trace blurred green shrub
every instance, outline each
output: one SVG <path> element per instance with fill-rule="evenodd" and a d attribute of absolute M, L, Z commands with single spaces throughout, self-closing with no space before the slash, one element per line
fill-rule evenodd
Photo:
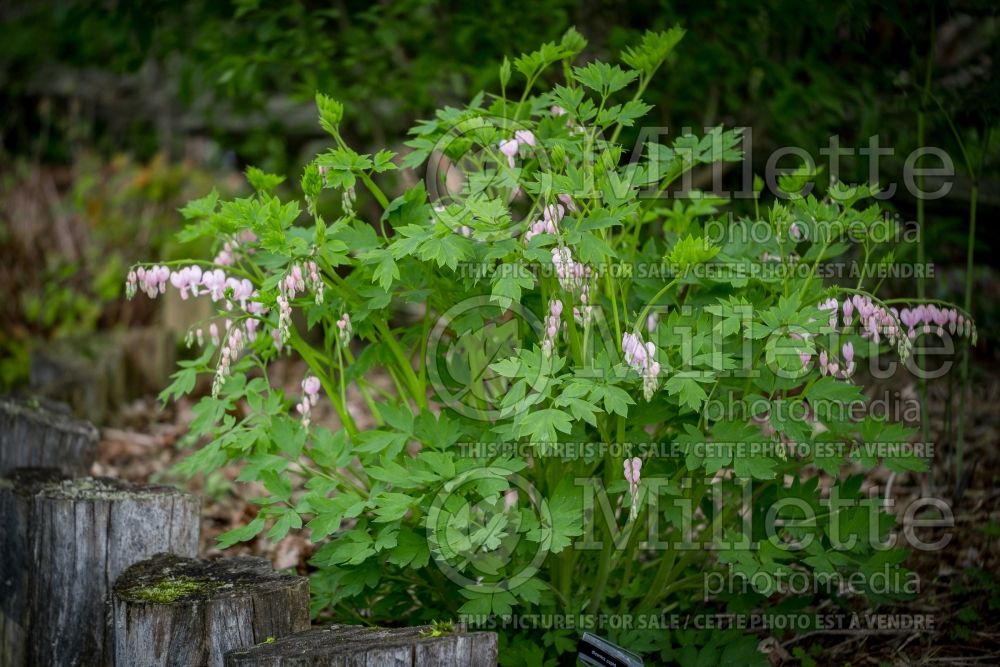
<path fill-rule="evenodd" d="M 84 334 L 120 323 L 148 323 L 155 311 L 140 304 L 122 304 L 122 278 L 130 264 L 150 252 L 186 254 L 198 248 L 180 247 L 169 232 L 176 220 L 176 209 L 193 196 L 201 195 L 218 182 L 218 174 L 188 162 L 170 163 L 162 154 L 142 163 L 121 155 L 105 163 L 96 155 L 86 155 L 68 169 L 21 164 L 0 179 L 0 285 L 4 285 L 0 311 L 4 326 L 0 332 L 0 388 L 5 389 L 26 380 L 31 345 L 53 338 Z"/>

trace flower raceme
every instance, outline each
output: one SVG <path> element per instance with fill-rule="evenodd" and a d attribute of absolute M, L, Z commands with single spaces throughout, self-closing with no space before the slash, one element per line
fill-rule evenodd
<path fill-rule="evenodd" d="M 973 345 L 977 341 L 977 333 L 974 322 L 953 307 L 942 307 L 932 304 L 919 305 L 912 308 L 889 308 L 874 301 L 870 296 L 856 294 L 840 303 L 837 299 L 832 298 L 820 303 L 817 308 L 829 313 L 830 327 L 836 330 L 841 320 L 845 329 L 849 329 L 857 322 L 862 337 L 869 338 L 877 345 L 884 338 L 892 345 L 898 345 L 901 356 L 906 356 L 911 346 L 908 339 L 913 339 L 919 330 L 926 334 L 933 332 L 940 336 L 944 336 L 946 328 L 951 334 L 970 338 Z M 906 336 L 900 324 L 906 327 Z"/>
<path fill-rule="evenodd" d="M 152 299 L 166 292 L 166 286 L 171 274 L 169 268 L 165 266 L 151 266 L 149 267 L 140 267 L 128 273 L 126 285 L 126 294 L 130 299 L 141 289 Z"/>
<path fill-rule="evenodd" d="M 577 208 L 569 195 L 561 194 L 557 197 L 559 204 L 549 204 L 543 208 L 543 217 L 530 225 L 523 237 L 524 244 L 528 244 L 532 238 L 545 233 L 553 235 L 559 235 L 559 224 L 565 216 L 567 211 L 576 212 Z"/>
<path fill-rule="evenodd" d="M 626 458 L 623 465 L 625 478 L 629 485 L 629 491 L 631 500 L 630 515 L 630 520 L 635 520 L 638 514 L 638 497 L 639 487 L 641 483 L 641 474 L 642 460 L 638 457 L 634 457 L 630 459 Z"/>
<path fill-rule="evenodd" d="M 573 308 L 574 319 L 582 325 L 589 321 L 592 314 L 592 306 L 590 302 L 590 283 L 593 277 L 593 272 L 591 267 L 576 261 L 569 247 L 562 245 L 553 248 L 551 252 L 553 265 L 560 285 L 566 292 L 577 297 L 581 305 Z"/>
<path fill-rule="evenodd" d="M 944 308 L 932 305 L 921 305 L 911 309 L 904 308 L 899 311 L 899 320 L 908 327 L 907 336 L 912 339 L 917 335 L 917 327 L 922 327 L 923 333 L 930 333 L 932 323 L 936 328 L 936 333 L 943 337 L 946 325 L 951 334 L 971 338 L 974 345 L 977 338 L 977 333 L 974 323 L 954 308 Z"/>
<path fill-rule="evenodd" d="M 660 364 L 655 360 L 655 345 L 651 342 L 643 342 L 640 335 L 627 332 L 623 334 L 622 347 L 623 356 L 627 364 L 639 372 L 643 379 L 643 393 L 646 400 L 650 400 L 655 393 L 659 383 Z"/>
<path fill-rule="evenodd" d="M 555 206 L 551 205 L 546 207 L 543 212 L 543 219 L 534 222 L 525 233 L 523 238 L 525 245 L 534 237 L 544 233 L 555 235 L 559 234 L 558 224 L 564 216 L 565 212 L 565 208 L 561 205 Z"/>
<path fill-rule="evenodd" d="M 349 342 L 353 334 L 350 317 L 346 312 L 342 314 L 341 318 L 337 320 L 336 325 L 338 329 L 338 339 L 342 346 L 346 346 Z"/>
<path fill-rule="evenodd" d="M 842 347 L 841 352 L 844 365 L 842 369 L 840 363 L 831 359 L 827 351 L 820 352 L 819 357 L 819 369 L 821 375 L 828 375 L 845 379 L 850 378 L 854 373 L 856 369 L 856 364 L 854 360 L 854 348 L 852 342 L 846 342 Z"/>
<path fill-rule="evenodd" d="M 311 419 L 311 410 L 318 402 L 321 385 L 320 380 L 316 377 L 311 375 L 304 378 L 301 384 L 303 395 L 299 403 L 296 404 L 296 411 L 301 415 L 304 426 L 308 427 Z"/>
<path fill-rule="evenodd" d="M 896 345 L 900 356 L 905 359 L 912 348 L 912 341 L 919 332 L 944 336 L 946 329 L 952 334 L 970 338 L 974 346 L 977 336 L 974 323 L 955 308 L 926 304 L 904 309 L 889 308 L 876 302 L 869 296 L 856 294 L 840 302 L 833 297 L 817 305 L 821 311 L 829 313 L 829 324 L 832 329 L 847 332 L 857 323 L 860 335 L 877 345 L 884 339 L 891 345 Z M 821 352 L 818 357 L 820 374 L 846 379 L 854 375 L 856 368 L 854 344 L 849 341 L 843 344 L 841 350 L 843 366 L 826 351 Z M 809 362 L 811 355 L 802 353 L 801 359 L 804 366 Z M 797 339 L 806 335 L 791 334 Z M 842 322 L 843 328 L 837 329 Z"/>
<path fill-rule="evenodd" d="M 217 395 L 229 374 L 233 363 L 241 355 L 247 344 L 255 341 L 262 324 L 267 326 L 269 309 L 261 302 L 259 292 L 249 279 L 230 276 L 222 268 L 204 269 L 197 265 L 190 265 L 173 271 L 165 265 L 137 266 L 126 275 L 126 296 L 132 299 L 140 290 L 152 299 L 166 293 L 168 284 L 174 287 L 184 300 L 206 294 L 215 302 L 224 304 L 225 315 L 224 328 L 220 334 L 218 323 L 213 322 L 208 326 L 209 339 L 214 346 L 221 346 L 213 384 L 213 394 Z M 324 296 L 324 283 L 317 264 L 312 259 L 299 263 L 293 263 L 279 283 L 279 294 L 275 297 L 278 313 L 277 323 L 269 330 L 275 346 L 280 352 L 289 338 L 292 312 L 292 301 L 298 294 L 313 293 L 315 304 L 322 304 Z M 240 251 L 252 254 L 253 248 L 248 245 L 257 239 L 252 233 L 238 235 L 234 241 L 225 243 L 223 254 Z M 347 344 L 352 335 L 349 317 L 346 313 L 338 324 L 341 343 Z M 187 339 L 189 344 L 195 340 L 202 346 L 205 338 L 203 329 L 199 327 Z M 225 255 L 222 265 L 232 265 L 230 255 Z"/>
<path fill-rule="evenodd" d="M 542 345 L 543 353 L 549 358 L 556 344 L 558 335 L 561 331 L 565 331 L 565 324 L 561 319 L 563 304 L 560 300 L 552 300 L 549 304 L 549 311 L 545 318 L 544 326 L 545 330 Z"/>

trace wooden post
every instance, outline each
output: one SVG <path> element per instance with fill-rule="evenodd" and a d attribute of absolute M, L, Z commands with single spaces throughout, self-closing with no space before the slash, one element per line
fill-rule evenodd
<path fill-rule="evenodd" d="M 214 561 L 192 560 L 164 554 L 134 565 L 123 574 L 115 585 L 112 597 L 115 666 L 141 665 L 145 667 L 195 665 L 222 667 L 227 652 L 301 631 L 309 627 L 309 591 L 307 578 L 276 573 L 266 559 L 247 557 L 226 558 Z"/>
<path fill-rule="evenodd" d="M 87 475 L 96 456 L 98 433 L 94 426 L 87 422 L 76 420 L 58 405 L 43 399 L 5 396 L 0 398 L 0 476 L 18 468 L 57 468 L 69 476 Z"/>
<path fill-rule="evenodd" d="M 392 665 L 398 667 L 496 667 L 498 655 L 497 636 L 494 632 L 456 632 L 433 637 L 431 626 L 388 629 L 346 625 L 333 625 L 313 629 L 272 642 L 230 652 L 227 657 L 225 667 L 349 667 L 375 665 Z"/>
<path fill-rule="evenodd" d="M 111 586 L 125 568 L 156 553 L 167 551 L 194 556 L 198 547 L 200 501 L 196 497 L 169 487 L 128 485 L 112 480 L 87 478 L 54 482 L 25 477 L 26 472 L 17 472 L 0 485 L 3 529 L 0 533 L 3 553 L 11 556 L 1 567 L 5 578 L 9 573 L 6 568 L 22 567 L 27 581 L 19 580 L 22 601 L 11 605 L 11 610 L 22 609 L 21 616 L 10 620 L 21 628 L 0 651 L 0 656 L 23 656 L 29 665 L 109 665 L 111 658 L 107 602 Z M 0 661 L 3 666 L 19 663 Z"/>
<path fill-rule="evenodd" d="M 57 483 L 64 478 L 56 469 L 25 469 L 14 472 L 8 478 L 0 478 L 0 518 L 4 531 L 0 539 L 0 667 L 25 665 L 26 660 L 27 604 L 30 573 L 34 571 L 30 558 L 31 553 L 28 520 L 33 495 L 46 485 Z"/>

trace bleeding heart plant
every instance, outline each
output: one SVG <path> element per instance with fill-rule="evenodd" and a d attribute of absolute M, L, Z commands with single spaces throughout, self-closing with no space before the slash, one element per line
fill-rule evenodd
<path fill-rule="evenodd" d="M 905 592 L 904 550 L 886 547 L 893 519 L 861 490 L 859 471 L 882 464 L 893 471 L 923 470 L 926 462 L 906 448 L 912 430 L 873 416 L 857 418 L 842 408 L 865 401 L 856 380 L 867 359 L 907 361 L 917 335 L 975 335 L 969 314 L 928 303 L 900 311 L 866 290 L 864 277 L 852 286 L 824 284 L 825 268 L 854 258 L 843 231 L 895 223 L 867 200 L 875 188 L 832 183 L 822 196 L 801 193 L 814 174 L 783 175 L 777 199 L 760 215 L 760 185 L 750 195 L 751 213 L 725 220 L 717 196 L 667 190 L 692 169 L 742 158 L 740 132 L 711 129 L 703 138 L 684 133 L 667 146 L 648 139 L 629 154 L 617 141 L 651 109 L 640 97 L 684 32 L 649 33 L 617 63 L 573 64 L 586 43 L 576 31 L 500 67 L 500 94 L 478 96 L 462 109 L 447 107 L 412 130 L 408 153 L 358 154 L 341 136 L 342 105 L 319 94 L 320 123 L 334 144 L 305 167 L 299 197 L 273 194 L 283 179 L 250 168 L 251 196 L 221 202 L 215 192 L 184 207 L 184 239 L 215 237 L 220 250 L 214 261 L 134 268 L 128 291 L 156 297 L 172 285 L 185 297 L 213 300 L 223 331 L 214 328 L 201 356 L 182 364 L 163 400 L 193 391 L 199 373 L 215 373 L 214 389 L 196 407 L 190 439 L 204 443 L 180 468 L 190 475 L 240 461 L 240 480 L 266 486 L 255 520 L 221 537 L 222 548 L 266 532 L 275 541 L 305 524 L 319 548 L 312 558 L 314 613 L 367 623 L 414 623 L 449 617 L 505 628 L 501 663 L 518 664 L 574 650 L 580 622 L 659 660 L 764 664 L 755 635 L 743 631 L 664 628 L 663 613 L 753 610 L 780 594 L 783 576 L 886 572 L 884 591 L 867 582 L 861 588 L 877 598 Z M 297 395 L 288 396 L 268 382 L 268 365 L 287 355 L 309 366 Z M 378 184 L 401 170 L 425 170 L 426 178 L 391 200 Z M 706 593 L 705 576 L 723 571 L 753 582 L 749 590 Z M 874 240 L 863 237 L 863 268 L 894 261 Z M 331 403 L 338 427 L 316 423 L 319 400 Z M 708 238 L 709 222 L 725 221 L 726 239 Z M 520 97 L 508 94 L 514 69 L 525 78 Z M 516 614 L 559 622 L 507 625 Z M 754 223 L 771 231 L 765 240 L 744 233 Z M 563 81 L 540 91 L 555 65 Z M 340 212 L 332 209 L 326 190 L 339 193 Z"/>

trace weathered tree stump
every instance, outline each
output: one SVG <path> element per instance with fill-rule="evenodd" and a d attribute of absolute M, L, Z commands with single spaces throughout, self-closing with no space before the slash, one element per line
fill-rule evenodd
<path fill-rule="evenodd" d="M 111 663 L 110 633 L 108 629 L 108 596 L 115 579 L 129 566 L 162 551 L 194 556 L 198 546 L 200 501 L 196 497 L 169 487 L 128 485 L 112 480 L 87 478 L 54 482 L 25 476 L 23 471 L 8 477 L 0 488 L 3 510 L 0 540 L 4 557 L 2 581 L 11 575 L 8 568 L 22 567 L 23 578 L 15 578 L 20 594 L 12 590 L 12 601 L 5 601 L 3 609 L 20 610 L 20 618 L 13 617 L 9 620 L 21 630 L 4 637 L 5 645 L 0 655 L 24 656 L 24 663 L 0 661 L 0 665 L 13 664 L 48 665 L 106 665 Z"/>
<path fill-rule="evenodd" d="M 8 396 L 0 398 L 0 476 L 18 468 L 57 468 L 69 476 L 82 476 L 87 474 L 96 456 L 98 432 L 90 423 L 76 420 L 57 405 L 46 400 Z"/>
<path fill-rule="evenodd" d="M 309 627 L 309 591 L 307 578 L 275 573 L 266 559 L 246 557 L 227 558 L 214 561 L 194 560 L 163 554 L 132 566 L 118 579 L 113 592 L 114 664 L 121 667 L 139 665 L 146 667 L 202 665 L 222 667 L 227 652 L 299 632 Z"/>
<path fill-rule="evenodd" d="M 23 469 L 13 473 L 7 478 L 0 478 L 0 517 L 4 531 L 0 539 L 0 666 L 24 665 L 25 661 L 29 575 L 34 569 L 30 561 L 30 539 L 28 521 L 33 495 L 46 486 L 61 481 L 64 476 L 56 469 Z"/>
<path fill-rule="evenodd" d="M 433 637 L 430 626 L 388 629 L 346 625 L 333 625 L 314 629 L 270 642 L 230 652 L 226 659 L 225 667 L 366 667 L 371 666 L 424 667 L 496 667 L 498 657 L 497 634 L 490 632 L 456 632 Z"/>

